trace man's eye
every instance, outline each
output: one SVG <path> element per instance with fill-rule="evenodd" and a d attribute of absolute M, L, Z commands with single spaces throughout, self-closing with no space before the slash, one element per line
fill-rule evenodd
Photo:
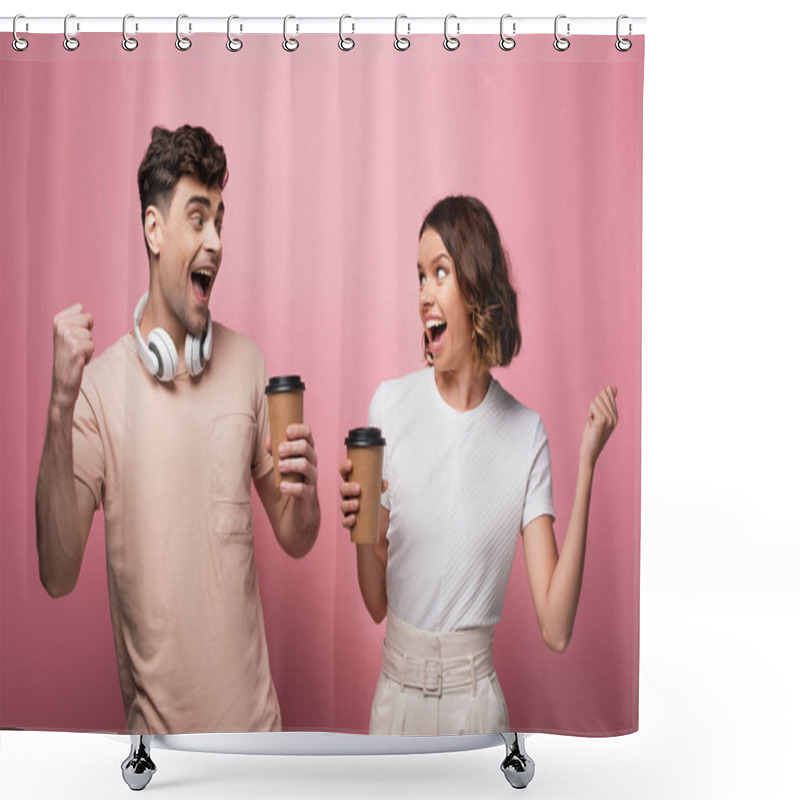
<path fill-rule="evenodd" d="M 194 215 L 191 219 L 192 223 L 198 228 L 202 227 L 203 222 L 201 217 L 198 215 Z"/>

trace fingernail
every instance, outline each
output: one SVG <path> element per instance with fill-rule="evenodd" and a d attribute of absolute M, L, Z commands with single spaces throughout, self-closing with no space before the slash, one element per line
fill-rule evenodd
<path fill-rule="evenodd" d="M 279 447 L 279 453 L 281 454 L 285 454 L 286 450 L 286 445 L 282 443 Z"/>

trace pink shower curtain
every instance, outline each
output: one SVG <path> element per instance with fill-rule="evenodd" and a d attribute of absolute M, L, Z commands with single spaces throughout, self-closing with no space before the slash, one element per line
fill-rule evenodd
<path fill-rule="evenodd" d="M 76 301 L 92 311 L 97 354 L 129 330 L 134 304 L 148 286 L 135 174 L 154 126 L 204 125 L 226 149 L 230 173 L 225 198 L 224 257 L 211 308 L 215 319 L 247 335 L 261 347 L 270 374 L 300 373 L 306 382 L 306 417 L 313 429 L 319 457 L 322 528 L 309 556 L 296 562 L 283 555 L 254 496 L 256 554 L 272 670 L 286 730 L 367 731 L 384 630 L 373 622 L 359 597 L 353 548 L 340 523 L 337 470 L 347 429 L 366 424 L 368 404 L 379 382 L 423 368 L 416 265 L 418 227 L 431 205 L 448 194 L 469 194 L 484 200 L 498 225 L 519 297 L 523 350 L 510 367 L 493 372 L 510 394 L 540 413 L 549 433 L 558 541 L 563 539 L 575 485 L 579 442 L 589 400 L 608 382 L 619 386 L 620 425 L 600 459 L 594 483 L 583 589 L 571 646 L 559 656 L 541 643 L 519 545 L 496 638 L 496 662 L 514 730 L 589 735 L 629 734 L 638 727 L 641 320 L 642 36 L 627 53 L 614 49 L 615 36 L 572 36 L 569 51 L 557 52 L 551 36 L 521 36 L 512 52 L 500 50 L 497 36 L 465 36 L 457 52 L 445 51 L 441 36 L 416 36 L 407 52 L 394 50 L 392 36 L 360 35 L 352 52 L 341 52 L 335 35 L 307 35 L 296 53 L 284 52 L 279 35 L 249 36 L 239 54 L 226 51 L 224 35 L 195 35 L 191 51 L 177 52 L 172 34 L 142 35 L 136 52 L 124 52 L 117 34 L 86 34 L 77 52 L 65 52 L 60 35 L 34 35 L 26 53 L 2 46 L 0 349 L 0 559 L 0 725 L 35 729 L 121 730 L 125 727 L 109 612 L 102 513 L 96 515 L 77 588 L 64 599 L 50 600 L 39 581 L 35 541 L 34 496 L 51 380 L 53 315 Z"/>

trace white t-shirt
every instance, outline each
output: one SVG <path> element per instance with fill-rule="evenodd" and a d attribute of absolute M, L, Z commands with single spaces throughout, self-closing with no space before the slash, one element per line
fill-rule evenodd
<path fill-rule="evenodd" d="M 389 510 L 387 582 L 388 607 L 402 620 L 424 630 L 445 632 L 498 623 L 519 534 L 531 520 L 546 513 L 554 517 L 549 452 L 546 434 L 539 414 L 519 403 L 493 378 L 481 405 L 463 413 L 445 404 L 436 386 L 432 367 L 380 384 L 369 407 L 369 425 L 380 427 L 385 437 L 384 476 L 390 483 L 381 503 Z"/>

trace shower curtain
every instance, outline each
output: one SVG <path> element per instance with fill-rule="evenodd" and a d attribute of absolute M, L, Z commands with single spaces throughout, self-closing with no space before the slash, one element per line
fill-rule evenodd
<path fill-rule="evenodd" d="M 370 401 L 379 383 L 424 368 L 418 307 L 417 247 L 420 224 L 432 205 L 447 195 L 473 195 L 485 203 L 497 223 L 518 295 L 522 348 L 514 362 L 493 375 L 516 398 L 542 415 L 550 444 L 557 540 L 563 541 L 577 475 L 577 455 L 588 402 L 607 383 L 617 384 L 620 423 L 599 461 L 594 481 L 583 587 L 571 644 L 564 654 L 553 653 L 541 642 L 519 542 L 495 640 L 495 661 L 514 730 L 596 736 L 627 734 L 638 728 L 641 318 L 641 204 L 643 36 L 625 53 L 615 49 L 615 36 L 572 36 L 568 51 L 554 49 L 552 35 L 520 36 L 513 50 L 500 49 L 497 35 L 469 36 L 451 53 L 436 35 L 412 36 L 410 49 L 397 51 L 390 35 L 356 35 L 351 51 L 340 50 L 336 34 L 302 35 L 296 52 L 284 51 L 280 35 L 246 35 L 240 52 L 230 52 L 220 34 L 194 35 L 191 49 L 180 53 L 171 34 L 141 34 L 138 49 L 127 52 L 116 34 L 85 34 L 78 50 L 69 53 L 58 35 L 32 35 L 25 53 L 2 43 L 0 311 L 0 549 L 0 726 L 45 730 L 125 731 L 108 596 L 103 513 L 96 513 L 76 589 L 53 601 L 39 582 L 33 503 L 51 385 L 53 317 L 76 301 L 94 314 L 95 358 L 130 329 L 133 310 L 149 279 L 135 177 L 154 126 L 203 125 L 226 150 L 230 177 L 225 190 L 224 256 L 211 307 L 214 318 L 255 341 L 271 375 L 300 374 L 306 384 L 305 413 L 317 445 L 322 522 L 316 545 L 304 559 L 291 560 L 281 551 L 253 492 L 254 544 L 272 674 L 286 730 L 367 732 L 384 631 L 366 612 L 358 588 L 354 548 L 341 525 L 338 470 L 347 430 L 366 424 Z"/>

